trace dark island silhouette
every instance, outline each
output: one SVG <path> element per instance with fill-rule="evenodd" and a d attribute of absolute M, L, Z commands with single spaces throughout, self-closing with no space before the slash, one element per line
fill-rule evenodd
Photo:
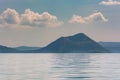
<path fill-rule="evenodd" d="M 20 51 L 14 48 L 12 48 L 0 45 L 0 53 L 15 53 L 20 52 Z"/>
<path fill-rule="evenodd" d="M 16 47 L 14 48 L 21 51 L 30 50 L 36 50 L 42 48 L 40 47 L 35 47 L 23 46 L 18 46 L 20 47 Z"/>
<path fill-rule="evenodd" d="M 53 53 L 103 53 L 110 52 L 108 50 L 103 47 L 93 40 L 91 39 L 83 33 L 81 33 L 71 36 L 66 37 L 62 37 L 51 43 L 47 46 L 38 50 L 35 51 L 37 52 L 39 52 L 50 53 L 48 52 Z"/>
<path fill-rule="evenodd" d="M 16 48 L 11 48 L 3 46 L 0 46 L 0 53 L 107 53 L 110 51 L 108 50 L 93 40 L 87 36 L 83 33 L 81 33 L 71 36 L 65 37 L 61 37 L 48 45 L 45 47 L 39 49 L 31 50 L 33 49 L 29 50 L 19 50 Z"/>

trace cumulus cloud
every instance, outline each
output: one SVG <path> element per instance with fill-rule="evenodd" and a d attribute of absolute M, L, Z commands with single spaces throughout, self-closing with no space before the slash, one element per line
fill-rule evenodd
<path fill-rule="evenodd" d="M 25 10 L 25 11 L 21 16 L 21 24 L 25 25 L 38 26 L 49 26 L 53 27 L 51 26 L 55 27 L 59 26 L 63 23 L 59 21 L 58 21 L 57 17 L 52 15 L 47 12 L 43 12 L 42 14 L 36 13 L 32 11 L 29 9 Z"/>
<path fill-rule="evenodd" d="M 103 5 L 109 5 L 107 6 L 114 5 L 120 5 L 120 1 L 113 0 L 109 0 L 107 1 L 103 1 L 98 4 Z"/>
<path fill-rule="evenodd" d="M 0 16 L 0 23 L 3 24 L 3 23 L 6 24 L 4 23 L 12 24 L 16 24 L 20 23 L 20 17 L 18 13 L 13 9 L 9 9 L 9 7 L 7 10 L 3 12 Z"/>
<path fill-rule="evenodd" d="M 35 26 L 42 27 L 40 26 L 51 27 L 57 27 L 63 24 L 63 22 L 58 20 L 56 16 L 52 15 L 47 12 L 44 12 L 41 14 L 34 12 L 29 9 L 26 9 L 24 13 L 23 14 L 19 14 L 16 10 L 12 9 L 9 9 L 9 8 L 3 12 L 0 16 L 0 24 L 15 24 L 22 25 L 31 26 Z"/>
<path fill-rule="evenodd" d="M 86 17 L 79 16 L 77 15 L 72 15 L 74 16 L 70 19 L 72 20 L 69 20 L 69 23 L 75 23 L 84 24 L 88 24 L 94 22 L 102 21 L 103 22 L 107 22 L 108 21 L 103 15 L 101 12 L 97 12 L 95 13 L 94 13 Z"/>

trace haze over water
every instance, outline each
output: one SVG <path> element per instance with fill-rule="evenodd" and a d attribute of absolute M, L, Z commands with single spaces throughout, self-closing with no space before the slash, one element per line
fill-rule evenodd
<path fill-rule="evenodd" d="M 83 53 L 77 54 L 73 53 L 69 54 L 54 54 L 51 53 L 47 54 L 0 54 L 0 80 L 120 80 L 120 54 L 112 54 L 108 53 L 104 54 L 93 54 L 87 53 L 81 54 Z"/>

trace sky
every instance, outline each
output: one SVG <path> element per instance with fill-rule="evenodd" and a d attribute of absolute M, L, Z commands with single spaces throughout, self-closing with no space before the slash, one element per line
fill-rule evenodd
<path fill-rule="evenodd" d="M 120 42 L 120 35 L 119 37 L 120 31 L 120 0 L 0 0 L 0 45 L 3 45 L 11 47 L 22 46 L 37 46 L 42 47 L 47 45 L 62 36 L 68 36 L 73 35 L 79 33 L 84 33 L 94 40 L 98 42 L 100 41 L 109 42 Z"/>

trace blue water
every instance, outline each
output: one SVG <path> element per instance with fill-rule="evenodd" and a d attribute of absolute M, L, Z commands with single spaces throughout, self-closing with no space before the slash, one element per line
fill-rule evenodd
<path fill-rule="evenodd" d="M 68 54 L 55 54 L 49 53 L 51 54 L 0 54 L 0 80 L 120 80 L 120 54 L 99 54 L 74 54 L 76 53 Z"/>

